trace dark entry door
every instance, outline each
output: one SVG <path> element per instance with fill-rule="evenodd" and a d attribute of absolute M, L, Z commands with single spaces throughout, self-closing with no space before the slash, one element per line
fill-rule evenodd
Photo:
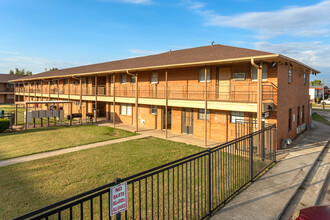
<path fill-rule="evenodd" d="M 168 107 L 167 112 L 167 129 L 169 129 L 170 131 L 171 127 L 171 107 Z M 163 120 L 164 122 L 163 129 L 165 129 L 165 122 L 166 124 L 165 119 L 165 112 L 164 110 Z"/>
<path fill-rule="evenodd" d="M 193 134 L 193 109 L 183 109 L 182 112 L 182 133 L 191 134 Z"/>

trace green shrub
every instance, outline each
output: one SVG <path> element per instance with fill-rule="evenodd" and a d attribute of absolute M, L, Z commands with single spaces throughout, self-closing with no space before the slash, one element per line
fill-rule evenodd
<path fill-rule="evenodd" d="M 5 131 L 6 130 L 10 127 L 10 120 L 8 119 L 0 119 L 0 133 Z"/>

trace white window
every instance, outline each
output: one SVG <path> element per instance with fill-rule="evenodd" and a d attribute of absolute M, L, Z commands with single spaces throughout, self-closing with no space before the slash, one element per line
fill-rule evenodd
<path fill-rule="evenodd" d="M 233 112 L 235 111 L 231 112 L 231 123 L 234 123 L 240 121 L 244 121 L 244 112 Z"/>
<path fill-rule="evenodd" d="M 126 84 L 127 80 L 127 78 L 126 74 L 122 74 L 121 77 L 121 84 Z"/>
<path fill-rule="evenodd" d="M 201 120 L 205 120 L 205 109 L 199 109 L 198 112 L 198 119 Z M 209 120 L 209 110 L 207 110 L 207 120 Z"/>
<path fill-rule="evenodd" d="M 158 82 L 158 73 L 156 72 L 152 72 L 150 78 L 150 83 L 157 84 Z"/>
<path fill-rule="evenodd" d="M 151 105 L 151 114 L 156 115 L 157 115 L 157 106 L 155 105 Z"/>
<path fill-rule="evenodd" d="M 245 72 L 240 72 L 242 73 L 234 73 L 233 76 L 234 80 L 245 80 Z"/>
<path fill-rule="evenodd" d="M 264 64 L 266 63 L 262 64 L 262 80 L 267 80 L 268 76 L 268 64 Z M 252 81 L 257 81 L 258 79 L 257 69 L 253 66 L 251 66 L 251 77 Z"/>
<path fill-rule="evenodd" d="M 121 115 L 125 115 L 130 116 L 132 115 L 132 108 L 131 104 L 122 104 L 120 105 L 121 109 Z"/>
<path fill-rule="evenodd" d="M 135 84 L 136 82 L 136 76 L 130 76 L 130 82 L 131 84 Z"/>
<path fill-rule="evenodd" d="M 199 74 L 199 82 L 205 82 L 205 68 L 201 68 L 203 69 L 200 69 Z M 207 82 L 210 82 L 210 70 L 211 69 L 207 68 Z"/>
<path fill-rule="evenodd" d="M 288 70 L 288 82 L 291 83 L 292 83 L 293 77 L 292 73 L 293 75 L 293 71 L 291 67 L 289 67 Z"/>

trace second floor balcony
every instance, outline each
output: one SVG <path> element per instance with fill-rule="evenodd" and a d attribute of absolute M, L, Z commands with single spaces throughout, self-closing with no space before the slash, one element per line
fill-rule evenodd
<path fill-rule="evenodd" d="M 207 87 L 207 92 L 205 92 L 205 85 L 169 85 L 167 88 L 167 99 L 186 100 L 199 100 L 204 101 L 207 93 L 207 100 L 212 101 L 244 102 L 257 102 L 257 83 L 245 83 L 247 84 L 229 85 L 219 85 L 209 84 Z M 97 94 L 98 96 L 119 97 L 125 97 L 134 98 L 136 95 L 136 88 L 135 84 L 118 84 L 114 89 L 111 83 L 108 88 L 105 85 L 96 87 L 91 85 L 87 86 L 82 86 L 82 91 L 79 86 L 71 86 L 51 87 L 48 92 L 48 87 L 43 88 L 43 94 L 71 95 L 94 96 Z M 142 98 L 166 99 L 166 86 L 162 84 L 150 84 L 148 85 L 138 85 L 138 97 Z M 263 101 L 269 101 L 275 104 L 277 103 L 277 87 L 272 83 L 268 82 L 263 84 Z M 28 87 L 18 87 L 15 91 L 28 93 Z M 41 88 L 30 88 L 30 94 L 41 92 Z"/>

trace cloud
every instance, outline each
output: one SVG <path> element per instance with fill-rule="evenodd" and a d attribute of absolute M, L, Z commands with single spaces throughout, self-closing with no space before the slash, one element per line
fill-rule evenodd
<path fill-rule="evenodd" d="M 212 26 L 232 27 L 245 29 L 255 31 L 258 33 L 257 38 L 269 38 L 280 35 L 305 36 L 326 36 L 329 34 L 330 18 L 330 0 L 321 1 L 323 2 L 308 6 L 293 6 L 284 8 L 280 10 L 263 12 L 249 12 L 236 15 L 225 16 L 217 14 L 214 10 L 207 10 L 204 8 L 193 9 L 196 13 L 201 15 L 205 20 L 205 25 Z"/>
<path fill-rule="evenodd" d="M 58 60 L 54 60 L 45 58 L 30 57 L 24 56 L 11 56 L 9 57 L 0 57 L 0 72 L 6 73 L 10 70 L 16 68 L 29 70 L 33 72 L 34 74 L 37 73 L 43 72 L 45 68 L 49 68 L 56 67 L 60 69 L 75 66 L 86 64 L 84 63 L 74 62 Z"/>
<path fill-rule="evenodd" d="M 190 9 L 197 10 L 195 9 L 200 9 L 205 7 L 205 4 L 201 2 L 194 0 L 182 0 L 182 5 L 184 5 L 188 7 Z"/>
<path fill-rule="evenodd" d="M 279 53 L 284 55 L 295 59 L 312 66 L 315 68 L 319 68 L 323 69 L 326 68 L 330 68 L 330 44 L 324 44 L 318 41 L 312 42 L 293 42 L 277 44 L 273 44 L 268 42 L 256 42 L 253 47 L 258 50 L 268 51 L 270 52 Z"/>
<path fill-rule="evenodd" d="M 161 53 L 161 52 L 152 51 L 137 49 L 131 49 L 127 50 L 131 53 L 132 53 L 138 56 L 149 55 L 151 55 Z"/>
<path fill-rule="evenodd" d="M 18 55 L 19 53 L 20 52 L 10 51 L 0 51 L 0 54 L 4 54 L 13 55 Z"/>
<path fill-rule="evenodd" d="M 152 4 L 152 0 L 100 0 L 98 1 L 109 2 L 118 2 L 122 3 L 135 4 L 140 4 L 147 5 Z"/>

